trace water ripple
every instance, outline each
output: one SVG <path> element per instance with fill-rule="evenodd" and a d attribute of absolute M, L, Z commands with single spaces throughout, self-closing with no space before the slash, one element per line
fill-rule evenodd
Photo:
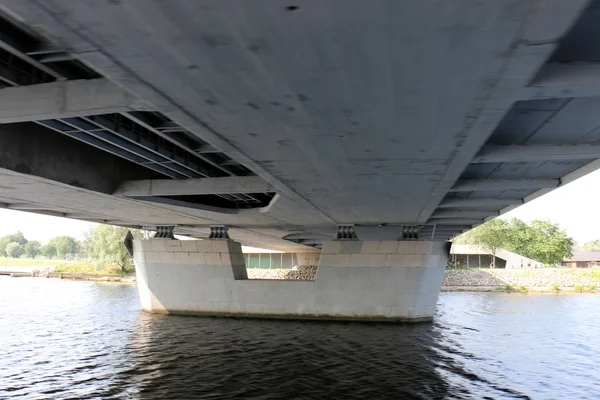
<path fill-rule="evenodd" d="M 600 378 L 597 360 L 600 355 L 600 345 L 594 334 L 600 329 L 600 320 L 592 317 L 600 305 L 600 296 L 576 296 L 518 295 L 494 293 L 441 293 L 435 324 L 402 325 L 246 320 L 156 316 L 140 312 L 135 286 L 0 277 L 0 394 L 0 398 L 61 399 L 375 399 L 385 398 L 412 399 L 598 399 L 596 383 Z"/>

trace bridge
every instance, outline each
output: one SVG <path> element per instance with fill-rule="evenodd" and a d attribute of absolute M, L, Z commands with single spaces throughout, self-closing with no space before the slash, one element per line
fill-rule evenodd
<path fill-rule="evenodd" d="M 5 208 L 158 231 L 157 239 L 129 243 L 136 259 L 143 307 L 150 311 L 415 320 L 432 317 L 443 272 L 447 239 L 600 168 L 600 1 L 528 0 L 325 1 L 139 0 L 76 1 L 64 0 L 0 0 L 0 203 Z M 322 252 L 317 280 L 307 284 L 247 281 L 239 243 L 292 252 Z M 170 240 L 173 233 L 207 240 L 193 242 Z M 210 292 L 197 293 L 210 282 Z"/>

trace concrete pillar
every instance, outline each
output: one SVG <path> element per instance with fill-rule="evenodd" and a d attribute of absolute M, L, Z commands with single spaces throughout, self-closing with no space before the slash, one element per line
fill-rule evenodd
<path fill-rule="evenodd" d="M 165 239 L 133 240 L 134 260 L 136 265 L 141 303 L 144 310 L 159 313 L 189 313 L 202 315 L 324 319 L 391 321 L 415 321 L 430 320 L 433 316 L 445 268 L 445 243 L 414 241 L 334 241 L 325 243 L 320 258 L 316 281 L 248 280 L 240 244 L 231 240 L 182 241 Z"/>

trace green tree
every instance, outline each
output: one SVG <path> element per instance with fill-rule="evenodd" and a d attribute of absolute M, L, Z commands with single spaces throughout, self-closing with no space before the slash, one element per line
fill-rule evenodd
<path fill-rule="evenodd" d="M 27 243 L 27 239 L 25 238 L 23 233 L 19 231 L 16 232 L 16 233 L 3 236 L 0 240 L 0 253 L 5 256 L 8 255 L 6 251 L 6 246 L 10 243 L 15 242 L 22 246 L 23 246 Z"/>
<path fill-rule="evenodd" d="M 27 242 L 24 247 L 24 251 L 28 258 L 35 258 L 36 256 L 40 254 L 41 249 L 41 245 L 39 241 L 33 240 Z"/>
<path fill-rule="evenodd" d="M 46 257 L 46 258 L 51 259 L 55 257 L 57 253 L 56 247 L 53 243 L 48 243 L 42 247 L 41 250 L 41 254 Z"/>
<path fill-rule="evenodd" d="M 456 243 L 463 243 L 476 245 L 490 252 L 492 256 L 492 267 L 495 267 L 496 263 L 496 253 L 498 249 L 505 248 L 509 242 L 509 238 L 507 226 L 507 221 L 500 219 L 494 219 L 483 224 L 454 239 Z"/>
<path fill-rule="evenodd" d="M 105 225 L 98 225 L 90 230 L 86 235 L 85 243 L 88 250 L 88 255 L 94 259 L 98 264 L 109 265 L 118 265 L 122 271 L 126 271 L 126 266 L 131 263 L 131 259 L 123 243 L 125 237 L 130 230 L 135 238 L 142 238 L 142 233 L 138 230 L 131 230 L 127 228 Z"/>
<path fill-rule="evenodd" d="M 507 221 L 497 219 L 486 223 L 456 238 L 454 242 L 478 245 L 488 250 L 493 254 L 498 247 L 547 264 L 557 264 L 566 256 L 570 255 L 575 243 L 572 238 L 568 237 L 565 230 L 560 229 L 559 225 L 544 220 L 535 220 L 528 224 L 519 219 L 514 218 Z"/>
<path fill-rule="evenodd" d="M 55 247 L 55 254 L 61 259 L 65 259 L 68 253 L 79 253 L 80 248 L 81 244 L 78 240 L 70 236 L 56 236 L 58 237 L 51 238 L 47 244 Z"/>
<path fill-rule="evenodd" d="M 23 248 L 18 242 L 10 242 L 6 247 L 6 252 L 8 256 L 14 258 L 18 258 L 24 253 Z"/>
<path fill-rule="evenodd" d="M 530 246 L 530 255 L 526 256 L 548 264 L 556 264 L 561 262 L 564 257 L 569 256 L 575 243 L 573 239 L 567 236 L 566 230 L 560 229 L 558 224 L 551 223 L 551 221 L 533 220 L 530 225 L 532 232 L 532 240 Z"/>
<path fill-rule="evenodd" d="M 584 251 L 599 252 L 600 252 L 600 240 L 594 240 L 592 241 L 586 242 L 582 247 Z"/>

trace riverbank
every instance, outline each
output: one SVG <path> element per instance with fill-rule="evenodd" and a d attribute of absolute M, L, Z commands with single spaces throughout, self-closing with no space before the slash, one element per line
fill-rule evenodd
<path fill-rule="evenodd" d="M 0 271 L 0 275 L 8 276 L 14 278 L 28 277 L 62 279 L 84 281 L 105 282 L 132 283 L 136 283 L 135 275 L 127 276 L 103 275 L 79 273 L 70 273 L 43 271 L 36 270 L 31 272 L 13 271 Z"/>
<path fill-rule="evenodd" d="M 545 268 L 541 269 L 467 269 L 447 270 L 442 285 L 442 291 L 491 291 L 524 292 L 530 291 L 541 292 L 592 292 L 600 288 L 600 268 L 579 269 L 569 268 Z M 253 279 L 277 279 L 300 280 L 314 280 L 317 272 L 317 266 L 302 266 L 294 270 L 281 269 L 248 269 L 248 278 Z"/>
<path fill-rule="evenodd" d="M 447 270 L 442 285 L 442 291 L 494 291 L 525 292 L 529 291 L 542 292 L 555 292 L 559 291 L 570 292 L 594 292 L 600 288 L 600 268 L 588 268 L 584 269 L 570 268 L 544 268 L 540 269 L 467 269 Z"/>
<path fill-rule="evenodd" d="M 577 269 L 573 268 L 544 268 L 542 269 L 465 269 L 447 270 L 442 284 L 442 291 L 469 291 L 473 292 L 490 291 L 517 292 L 600 292 L 600 268 Z M 15 277 L 35 277 L 105 282 L 135 283 L 135 275 L 110 274 L 100 271 L 93 271 L 96 273 L 63 272 L 59 270 L 39 269 L 34 268 L 29 271 L 7 271 L 0 268 L 0 274 Z M 283 280 L 314 280 L 317 273 L 318 266 L 300 266 L 293 269 L 247 269 L 248 278 L 258 280 L 272 279 Z"/>
<path fill-rule="evenodd" d="M 106 265 L 101 267 L 86 260 L 62 260 L 44 259 L 40 258 L 32 259 L 21 258 L 17 259 L 7 258 L 0 258 L 0 275 L 6 275 L 16 277 L 46 277 L 64 279 L 95 281 L 104 281 L 117 282 L 124 281 L 128 284 L 131 280 L 131 276 L 135 271 L 134 265 L 128 266 L 126 271 L 115 265 Z"/>

